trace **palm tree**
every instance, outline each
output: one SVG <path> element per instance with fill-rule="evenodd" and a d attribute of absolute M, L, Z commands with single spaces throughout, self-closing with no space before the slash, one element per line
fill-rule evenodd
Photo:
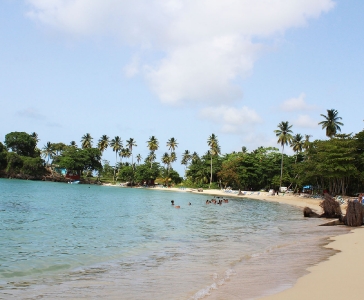
<path fill-rule="evenodd" d="M 139 165 L 141 160 L 142 160 L 142 158 L 140 154 L 139 153 L 136 157 L 138 165 Z"/>
<path fill-rule="evenodd" d="M 117 163 L 117 155 L 120 150 L 121 150 L 122 146 L 123 148 L 122 141 L 119 136 L 116 136 L 115 138 L 110 141 L 110 146 L 115 153 L 116 151 L 116 160 L 114 170 L 114 177 L 115 179 L 115 175 Z"/>
<path fill-rule="evenodd" d="M 310 135 L 305 134 L 305 141 L 303 143 L 303 149 L 308 150 L 310 145 L 310 140 L 309 142 L 310 137 L 313 137 Z"/>
<path fill-rule="evenodd" d="M 159 146 L 159 142 L 158 142 L 157 138 L 154 137 L 156 136 L 151 136 L 148 141 L 147 140 L 149 150 L 153 152 L 157 150 L 158 150 Z"/>
<path fill-rule="evenodd" d="M 176 161 L 176 155 L 174 151 L 178 146 L 177 140 L 173 137 L 167 141 L 167 144 L 166 144 L 170 151 L 170 155 L 171 159 L 168 167 L 168 171 L 169 171 L 171 164 L 171 163 Z M 172 157 L 172 153 L 174 154 Z"/>
<path fill-rule="evenodd" d="M 166 152 L 165 152 L 162 157 L 161 160 L 164 165 L 165 163 L 166 169 L 167 167 L 169 168 L 170 161 L 170 157 L 168 153 Z"/>
<path fill-rule="evenodd" d="M 47 144 L 43 147 L 41 152 L 43 157 L 46 158 L 47 158 L 47 166 L 49 162 L 49 159 L 52 159 L 56 154 L 56 153 L 53 148 L 53 146 L 51 142 L 47 142 Z"/>
<path fill-rule="evenodd" d="M 151 167 L 152 169 L 152 164 L 155 160 L 156 159 L 156 155 L 155 155 L 154 151 L 151 151 L 147 157 L 146 159 L 149 163 L 150 162 Z"/>
<path fill-rule="evenodd" d="M 331 110 L 327 110 L 327 116 L 326 116 L 322 114 L 320 115 L 325 118 L 325 120 L 321 122 L 318 123 L 318 125 L 322 125 L 322 129 L 326 128 L 326 136 L 332 138 L 339 130 L 341 133 L 341 129 L 339 125 L 343 126 L 344 124 L 338 121 L 343 118 L 339 117 L 338 116 L 338 111 L 334 109 L 329 109 Z"/>
<path fill-rule="evenodd" d="M 158 142 L 157 138 L 154 137 L 156 136 L 151 136 L 148 141 L 147 140 L 149 150 L 151 151 L 148 157 L 148 161 L 150 161 L 151 165 L 151 169 L 152 167 L 152 163 L 156 158 L 155 151 L 158 150 L 159 146 L 159 142 Z"/>
<path fill-rule="evenodd" d="M 102 154 L 104 150 L 106 150 L 109 145 L 109 137 L 106 135 L 101 135 L 103 136 L 99 139 L 98 144 L 98 148 Z"/>
<path fill-rule="evenodd" d="M 190 154 L 189 150 L 185 150 L 185 152 L 184 152 L 182 157 L 181 164 L 185 165 L 185 172 L 187 167 L 187 166 L 189 162 L 192 158 L 191 154 Z"/>
<path fill-rule="evenodd" d="M 39 141 L 38 134 L 35 132 L 33 132 L 30 134 L 31 136 L 36 142 L 37 144 Z"/>
<path fill-rule="evenodd" d="M 209 149 L 211 163 L 210 164 L 210 181 L 209 188 L 211 187 L 212 179 L 212 157 L 220 153 L 220 149 L 216 135 L 212 133 L 212 135 L 208 138 L 207 143 L 210 148 L 210 151 Z"/>
<path fill-rule="evenodd" d="M 89 133 L 86 133 L 82 138 L 81 140 L 82 146 L 83 149 L 88 148 L 92 148 L 92 141 L 93 139 Z"/>
<path fill-rule="evenodd" d="M 133 146 L 136 147 L 137 145 L 134 139 L 132 138 L 130 138 L 130 139 L 126 141 L 126 147 L 128 147 L 130 151 L 132 159 L 132 165 L 134 165 L 133 162 L 133 153 L 132 155 Z"/>
<path fill-rule="evenodd" d="M 293 151 L 296 152 L 296 156 L 295 163 L 297 162 L 297 157 L 299 152 L 302 152 L 304 144 L 303 137 L 301 134 L 297 134 L 293 136 L 292 140 L 290 145 L 291 145 Z"/>
<path fill-rule="evenodd" d="M 131 154 L 130 150 L 128 149 L 130 148 L 122 148 L 119 154 L 120 157 L 123 158 L 130 158 Z"/>
<path fill-rule="evenodd" d="M 286 145 L 291 142 L 293 137 L 292 137 L 291 133 L 293 133 L 291 129 L 289 129 L 293 126 L 288 124 L 290 123 L 288 121 L 286 122 L 282 121 L 279 125 L 278 123 L 278 130 L 275 130 L 276 135 L 278 138 L 277 144 L 278 143 L 280 143 L 282 147 L 281 169 L 280 184 L 280 188 L 282 185 L 283 165 L 283 161 L 284 145 Z"/>
<path fill-rule="evenodd" d="M 170 138 L 167 142 L 167 147 L 169 148 L 170 152 L 175 151 L 175 148 L 179 147 L 178 146 L 177 140 L 174 137 Z"/>
<path fill-rule="evenodd" d="M 194 152 L 191 156 L 191 161 L 194 162 L 195 162 L 200 159 L 199 154 L 198 156 L 197 152 Z"/>

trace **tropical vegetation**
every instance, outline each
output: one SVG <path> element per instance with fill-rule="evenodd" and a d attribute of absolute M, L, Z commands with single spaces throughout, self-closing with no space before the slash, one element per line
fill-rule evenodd
<path fill-rule="evenodd" d="M 364 130 L 354 134 L 339 134 L 343 125 L 337 111 L 331 108 L 326 115 L 321 115 L 326 119 L 319 123 L 329 138 L 325 140 L 309 140 L 312 136 L 308 134 L 293 133 L 293 126 L 286 121 L 279 123 L 277 129 L 273 131 L 277 138 L 277 142 L 281 147 L 281 151 L 274 147 L 259 147 L 250 152 L 244 145 L 239 152 L 222 153 L 217 136 L 212 133 L 207 139 L 206 152 L 201 155 L 190 150 L 184 150 L 179 160 L 184 167 L 183 179 L 173 168 L 173 164 L 178 158 L 176 152 L 178 145 L 177 140 L 172 137 L 166 143 L 167 150 L 160 158 L 160 164 L 157 160 L 158 139 L 152 135 L 146 142 L 146 149 L 150 153 L 143 159 L 141 155 L 137 154 L 134 161 L 133 150 L 137 145 L 133 137 L 126 140 L 125 149 L 119 135 L 110 140 L 105 134 L 98 141 L 97 146 L 93 148 L 91 135 L 87 133 L 81 139 L 81 148 L 73 141 L 68 145 L 61 142 L 47 142 L 40 150 L 37 146 L 39 139 L 37 133 L 15 132 L 8 133 L 5 137 L 4 143 L 0 143 L 0 176 L 14 177 L 25 176 L 36 179 L 46 175 L 51 170 L 62 168 L 82 176 L 87 176 L 95 181 L 116 183 L 127 182 L 131 185 L 148 185 L 161 184 L 166 186 L 181 185 L 194 188 L 228 188 L 246 190 L 275 189 L 285 186 L 297 191 L 308 185 L 317 193 L 326 190 L 333 194 L 353 194 L 364 191 Z M 102 160 L 102 154 L 109 146 L 115 153 L 115 163 L 111 164 L 106 160 Z M 291 147 L 293 155 L 288 155 L 283 152 L 287 146 Z"/>

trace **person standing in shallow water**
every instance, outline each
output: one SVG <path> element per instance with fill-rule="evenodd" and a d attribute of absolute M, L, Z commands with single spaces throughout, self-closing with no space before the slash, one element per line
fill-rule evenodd
<path fill-rule="evenodd" d="M 171 200 L 171 205 L 174 205 L 174 200 Z"/>

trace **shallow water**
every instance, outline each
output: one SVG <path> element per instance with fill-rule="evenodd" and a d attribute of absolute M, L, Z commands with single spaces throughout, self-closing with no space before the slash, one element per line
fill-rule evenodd
<path fill-rule="evenodd" d="M 332 250 L 325 250 L 321 248 L 328 236 L 343 233 L 347 230 L 336 227 L 317 227 L 321 220 L 305 220 L 300 209 L 282 204 L 230 198 L 229 202 L 221 205 L 205 205 L 206 195 L 153 190 L 109 187 L 0 179 L 0 298 L 7 299 L 101 299 L 250 299 L 291 286 L 297 278 L 305 273 L 305 268 L 320 261 L 333 254 Z M 182 209 L 176 209 L 169 203 L 173 199 Z"/>

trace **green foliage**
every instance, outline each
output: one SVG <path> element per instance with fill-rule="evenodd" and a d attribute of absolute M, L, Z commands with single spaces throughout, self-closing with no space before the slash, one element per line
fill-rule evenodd
<path fill-rule="evenodd" d="M 7 151 L 5 146 L 0 142 L 0 171 L 5 169 L 7 165 Z"/>
<path fill-rule="evenodd" d="M 145 181 L 154 180 L 160 175 L 160 164 L 155 162 L 150 165 L 149 163 L 145 163 L 135 167 L 135 181 L 141 184 Z"/>
<path fill-rule="evenodd" d="M 21 157 L 23 162 L 21 170 L 21 173 L 24 174 L 34 176 L 40 176 L 45 174 L 44 161 L 44 160 L 39 157 L 34 158 L 32 157 L 23 157 L 25 156 Z"/>
<path fill-rule="evenodd" d="M 21 156 L 14 152 L 8 152 L 7 155 L 6 160 L 7 158 L 7 163 L 6 172 L 9 174 L 16 174 L 20 173 L 20 171 L 23 165 L 23 161 L 21 157 Z"/>
<path fill-rule="evenodd" d="M 95 148 L 87 148 L 81 149 L 73 147 L 67 147 L 62 153 L 59 157 L 55 158 L 54 163 L 59 165 L 59 167 L 64 168 L 68 170 L 73 170 L 80 174 L 85 170 L 91 170 L 89 171 L 97 170 L 102 170 L 101 159 L 101 154 L 99 149 Z"/>
<path fill-rule="evenodd" d="M 134 181 L 135 173 L 132 166 L 130 165 L 126 165 L 128 166 L 124 166 L 119 170 L 117 178 L 121 180 L 121 181 L 132 182 Z"/>
<path fill-rule="evenodd" d="M 39 155 L 36 150 L 36 146 L 37 142 L 36 141 L 31 135 L 24 132 L 10 132 L 12 133 L 8 133 L 5 137 L 5 143 L 6 147 L 19 155 L 24 156 L 28 156 L 33 157 L 37 156 L 37 153 Z"/>

